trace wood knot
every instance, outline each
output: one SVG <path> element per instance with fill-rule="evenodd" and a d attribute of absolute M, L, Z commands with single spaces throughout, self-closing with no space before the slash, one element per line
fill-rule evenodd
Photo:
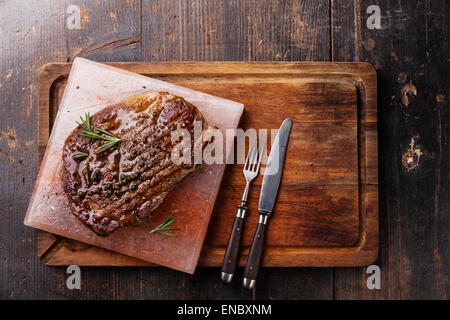
<path fill-rule="evenodd" d="M 417 90 L 415 86 L 411 83 L 407 83 L 401 90 L 401 98 L 403 105 L 408 106 L 411 101 L 417 96 Z"/>
<path fill-rule="evenodd" d="M 410 144 L 410 148 L 403 154 L 402 159 L 402 165 L 409 171 L 415 168 L 419 165 L 419 160 L 423 153 L 420 149 L 415 147 L 415 142 L 414 138 L 412 138 Z"/>

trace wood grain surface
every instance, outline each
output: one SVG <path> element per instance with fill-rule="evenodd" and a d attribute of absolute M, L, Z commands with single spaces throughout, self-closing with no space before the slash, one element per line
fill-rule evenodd
<path fill-rule="evenodd" d="M 375 259 L 378 249 L 378 214 L 376 116 L 376 74 L 369 64 L 281 63 L 217 63 L 112 63 L 112 65 L 194 89 L 244 103 L 245 111 L 239 126 L 243 129 L 276 129 L 286 117 L 291 117 L 294 123 L 287 151 L 279 195 L 270 224 L 263 263 L 264 266 L 356 266 L 370 264 Z M 229 165 L 220 190 L 200 262 L 204 266 L 221 266 L 235 211 L 245 185 L 241 165 Z M 97 248 L 61 238 L 48 241 L 53 235 L 40 231 L 38 244 L 40 257 L 47 265 L 63 265 L 98 266 L 117 265 L 128 266 L 148 264 L 123 257 L 117 258 L 109 252 L 103 253 Z M 51 63 L 41 69 L 39 81 L 39 147 L 41 155 L 44 151 L 71 64 Z M 257 206 L 262 180 L 261 176 L 253 182 L 249 195 L 249 213 L 245 224 L 239 265 L 245 264 L 258 217 Z M 357 94 L 362 97 L 358 103 Z"/>
<path fill-rule="evenodd" d="M 136 0 L 90 1 L 79 0 L 48 2 L 33 0 L 25 3 L 9 0 L 0 3 L 0 113 L 0 285 L 0 298 L 105 299 L 178 299 L 186 298 L 209 299 L 432 299 L 447 299 L 450 288 L 450 242 L 447 234 L 450 227 L 449 172 L 449 116 L 448 100 L 450 95 L 448 66 L 449 52 L 449 1 L 310 0 L 258 1 L 225 0 L 179 1 Z M 65 268 L 44 266 L 35 254 L 37 245 L 36 232 L 22 225 L 23 219 L 34 184 L 38 166 L 37 153 L 38 69 L 48 62 L 71 62 L 76 55 L 100 61 L 367 61 L 374 65 L 378 75 L 380 251 L 376 264 L 381 268 L 381 290 L 368 290 L 366 268 L 262 268 L 259 276 L 265 278 L 252 292 L 242 289 L 239 280 L 228 286 L 218 282 L 220 268 L 199 268 L 194 277 L 162 268 L 92 267 L 82 269 L 82 290 L 67 290 Z M 80 6 L 82 13 L 80 30 L 69 30 L 66 26 L 66 9 L 71 4 Z M 367 29 L 367 7 L 378 4 L 381 15 L 381 29 Z"/>

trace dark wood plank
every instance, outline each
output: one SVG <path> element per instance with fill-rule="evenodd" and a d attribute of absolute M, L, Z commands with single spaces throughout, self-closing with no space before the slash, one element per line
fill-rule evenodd
<path fill-rule="evenodd" d="M 329 8 L 328 1 L 316 1 L 312 0 L 294 1 L 287 0 L 283 1 L 260 1 L 256 0 L 246 1 L 235 0 L 231 1 L 221 0 L 179 1 L 143 0 L 142 5 L 143 20 L 142 31 L 146 36 L 142 38 L 142 60 L 153 61 L 214 61 L 235 60 L 258 61 L 327 61 L 329 57 Z"/>
<path fill-rule="evenodd" d="M 151 296 L 158 299 L 198 299 L 202 300 L 215 299 L 242 299 L 246 300 L 251 299 L 255 296 L 253 292 L 243 288 L 240 281 L 241 279 L 237 277 L 230 285 L 224 284 L 220 281 L 220 268 L 198 268 L 194 275 L 182 274 L 172 270 L 160 268 L 144 268 L 141 274 L 142 277 L 143 295 L 145 297 Z M 172 282 L 175 277 L 178 281 L 177 285 L 168 287 L 167 284 Z M 243 274 L 243 268 L 238 268 L 237 274 Z"/>
<path fill-rule="evenodd" d="M 289 300 L 333 300 L 333 291 L 328 289 L 333 287 L 333 277 L 332 268 L 277 268 L 271 269 L 263 268 L 258 276 L 265 280 L 257 282 L 256 299 L 280 299 L 280 297 Z"/>
<path fill-rule="evenodd" d="M 20 9 L 15 2 L 2 2 L 2 8 L 0 12 L 0 28 L 4 34 L 0 41 L 0 108 L 2 116 L 0 120 L 0 199 L 0 244 L 1 250 L 0 298 L 17 298 L 37 295 L 39 290 L 39 282 L 54 279 L 62 279 L 63 274 L 57 274 L 50 269 L 43 267 L 33 252 L 35 250 L 34 231 L 23 226 L 23 213 L 27 206 L 37 171 L 37 151 L 36 136 L 37 132 L 36 113 L 37 80 L 34 68 L 39 65 L 39 59 L 45 55 L 39 55 L 40 35 L 43 26 L 30 18 L 38 7 L 37 3 Z M 42 297 L 49 296 L 51 292 L 55 290 L 55 286 L 49 285 L 46 290 L 40 292 Z M 55 59 L 53 52 L 47 52 L 44 58 Z M 42 40 L 46 40 L 45 35 Z"/>
<path fill-rule="evenodd" d="M 63 1 L 55 3 L 42 3 L 38 1 L 29 1 L 26 5 L 12 1 L 4 1 L 0 13 L 0 29 L 4 34 L 0 41 L 0 108 L 2 115 L 0 122 L 0 218 L 0 249 L 1 253 L 0 298 L 48 298 L 57 299 L 85 297 L 94 298 L 114 298 L 118 272 L 114 269 L 83 269 L 82 274 L 83 291 L 68 290 L 65 285 L 65 268 L 50 268 L 43 265 L 36 256 L 36 231 L 23 225 L 23 219 L 33 187 L 38 168 L 37 147 L 37 69 L 49 61 L 70 61 L 77 55 L 82 55 L 99 60 L 135 60 L 139 58 L 139 41 L 127 43 L 128 39 L 134 39 L 140 35 L 140 1 L 113 1 L 108 3 L 99 1 Z M 82 30 L 69 30 L 65 27 L 66 9 L 70 4 L 79 5 L 82 11 Z M 121 273 L 122 284 L 128 283 L 130 274 Z M 86 48 L 90 49 L 82 52 Z"/>
<path fill-rule="evenodd" d="M 360 53 L 360 31 L 361 25 L 357 15 L 359 15 L 359 10 L 360 10 L 358 1 L 330 0 L 331 20 L 330 24 L 331 28 L 330 32 L 331 36 L 331 54 L 330 61 L 336 61 L 351 62 L 358 61 Z"/>
<path fill-rule="evenodd" d="M 79 30 L 71 30 L 64 28 L 61 36 L 51 42 L 61 42 L 62 47 L 65 51 L 67 62 L 71 61 L 74 57 L 79 56 L 98 61 L 137 61 L 140 57 L 140 40 L 141 32 L 140 1 L 135 0 L 129 1 L 110 1 L 106 2 L 98 0 L 94 1 L 83 0 L 76 3 L 70 1 L 60 2 L 56 8 L 52 8 L 53 12 L 64 12 L 68 6 L 74 4 L 78 5 L 81 9 L 82 28 Z"/>
<path fill-rule="evenodd" d="M 448 18 L 449 2 L 417 1 L 355 1 L 357 21 L 361 27 L 360 59 L 374 63 L 379 76 L 380 192 L 380 254 L 377 263 L 381 268 L 381 290 L 367 290 L 365 268 L 336 269 L 335 280 L 335 297 L 340 299 L 448 299 L 449 286 L 450 243 L 448 238 L 449 216 L 449 199 L 444 195 L 449 193 L 450 183 L 445 164 L 449 158 L 449 126 L 445 121 L 449 116 L 447 101 L 449 94 L 449 74 L 442 69 L 449 59 Z M 379 31 L 366 29 L 366 7 L 376 3 L 382 10 L 382 27 Z M 411 153 L 419 150 L 422 155 L 407 161 Z M 415 95 L 412 85 L 418 90 Z"/>

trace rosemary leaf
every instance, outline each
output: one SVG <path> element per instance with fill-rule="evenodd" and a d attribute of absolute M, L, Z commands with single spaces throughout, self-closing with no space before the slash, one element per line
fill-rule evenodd
<path fill-rule="evenodd" d="M 106 140 L 108 139 L 104 139 L 106 138 L 94 132 L 84 131 L 79 134 L 81 135 L 88 138 L 95 140 Z"/>
<path fill-rule="evenodd" d="M 101 147 L 94 152 L 97 154 L 98 154 L 105 151 L 106 150 L 110 148 L 119 142 L 120 141 L 110 141 L 106 143 Z"/>
<path fill-rule="evenodd" d="M 158 231 L 158 233 L 170 236 L 176 236 L 178 235 L 174 234 L 162 231 Z"/>
<path fill-rule="evenodd" d="M 78 153 L 80 154 L 76 154 L 71 157 L 74 159 L 82 159 L 89 156 L 87 155 L 89 154 L 83 153 Z"/>
<path fill-rule="evenodd" d="M 86 163 L 86 180 L 87 184 L 90 184 L 90 173 L 89 164 L 89 160 L 87 160 Z"/>
<path fill-rule="evenodd" d="M 97 128 L 96 130 L 101 132 L 101 133 L 105 134 L 111 138 L 113 139 L 117 139 L 119 138 L 110 132 L 106 130 L 101 128 Z"/>
<path fill-rule="evenodd" d="M 77 145 L 76 148 L 76 149 L 82 153 L 84 153 L 88 154 L 88 151 L 85 149 Z"/>
<path fill-rule="evenodd" d="M 85 114 L 86 120 L 86 125 L 90 130 L 91 128 L 90 114 L 88 112 Z"/>
<path fill-rule="evenodd" d="M 87 131 L 89 129 L 83 124 L 85 123 L 80 123 L 76 121 L 77 125 L 78 125 L 83 128 L 83 129 Z"/>

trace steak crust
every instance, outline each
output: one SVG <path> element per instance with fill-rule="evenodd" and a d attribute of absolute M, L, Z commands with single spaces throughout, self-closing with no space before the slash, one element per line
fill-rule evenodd
<path fill-rule="evenodd" d="M 212 141 L 203 141 L 203 137 L 210 128 L 197 108 L 182 98 L 163 92 L 149 92 L 131 97 L 114 105 L 109 106 L 90 117 L 92 129 L 102 128 L 112 133 L 121 139 L 119 143 L 103 152 L 96 154 L 96 152 L 105 142 L 101 140 L 95 140 L 81 136 L 82 128 L 77 127 L 65 141 L 63 153 L 63 173 L 64 191 L 69 201 L 72 213 L 87 226 L 99 235 L 106 236 L 121 227 L 140 224 L 146 221 L 151 214 L 164 200 L 170 190 L 196 168 L 194 161 L 194 144 L 200 143 L 203 148 Z M 191 164 L 175 164 L 171 158 L 171 152 L 177 141 L 172 142 L 171 131 L 184 128 L 191 136 Z M 194 137 L 194 121 L 202 122 L 202 136 Z M 89 156 L 81 159 L 74 159 L 81 149 L 86 150 Z M 89 169 L 85 169 L 87 160 Z"/>

